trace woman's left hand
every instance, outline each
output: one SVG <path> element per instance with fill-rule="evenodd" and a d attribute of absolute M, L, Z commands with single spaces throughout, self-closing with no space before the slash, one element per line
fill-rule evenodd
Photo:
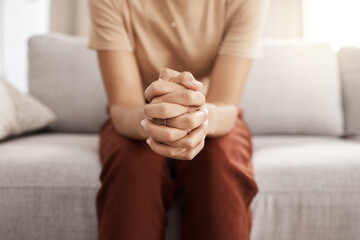
<path fill-rule="evenodd" d="M 193 86 L 194 78 L 191 73 L 187 72 L 181 73 L 166 68 L 160 75 L 160 77 L 185 87 L 189 90 L 178 90 L 157 96 L 151 95 L 152 89 L 145 94 L 152 100 L 147 106 L 147 115 L 151 120 L 147 119 L 143 120 L 141 124 L 151 137 L 147 141 L 152 150 L 162 155 L 167 157 L 185 160 L 191 160 L 200 152 L 204 145 L 204 140 L 206 136 L 208 123 L 207 117 L 208 112 L 204 105 L 206 103 L 204 95 L 198 91 L 198 87 L 192 90 L 190 86 Z M 149 116 L 149 114 L 154 115 L 155 109 L 159 103 L 169 103 L 186 107 L 198 107 L 193 111 L 187 112 L 175 117 L 166 119 L 161 117 Z"/>

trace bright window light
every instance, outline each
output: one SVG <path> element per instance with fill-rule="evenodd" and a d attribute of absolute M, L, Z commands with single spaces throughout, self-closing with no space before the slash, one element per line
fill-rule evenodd
<path fill-rule="evenodd" d="M 343 46 L 360 46 L 360 0 L 303 0 L 303 29 L 304 37 L 310 40 L 328 42 L 332 44 L 334 50 L 336 50 Z"/>

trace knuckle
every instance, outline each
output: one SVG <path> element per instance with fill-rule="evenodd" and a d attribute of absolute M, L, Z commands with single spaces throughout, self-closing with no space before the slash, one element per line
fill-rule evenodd
<path fill-rule="evenodd" d="M 164 103 L 160 103 L 160 114 L 163 116 L 167 116 L 168 112 L 169 114 L 170 109 L 168 105 L 169 104 Z"/>
<path fill-rule="evenodd" d="M 168 155 L 171 156 L 176 156 L 177 154 L 176 150 L 174 149 L 169 149 L 168 151 Z"/>
<path fill-rule="evenodd" d="M 177 140 L 178 140 L 178 138 L 176 134 L 177 133 L 175 133 L 171 131 L 169 135 L 169 141 L 173 142 Z"/>
<path fill-rule="evenodd" d="M 148 104 L 144 106 L 144 114 L 147 116 L 151 116 L 151 106 Z"/>
<path fill-rule="evenodd" d="M 160 81 L 156 81 L 152 83 L 152 90 L 155 95 L 159 93 L 161 89 L 161 85 Z"/>
<path fill-rule="evenodd" d="M 184 157 L 186 160 L 192 160 L 193 159 L 193 155 L 192 151 L 190 151 L 186 153 Z"/>
<path fill-rule="evenodd" d="M 171 68 L 163 68 L 160 73 L 161 73 L 162 76 L 165 76 L 169 74 L 171 70 L 169 69 Z"/>
<path fill-rule="evenodd" d="M 192 129 L 196 127 L 196 123 L 194 118 L 189 114 L 187 114 L 184 120 L 185 124 L 186 124 L 187 128 Z"/>
<path fill-rule="evenodd" d="M 202 105 L 206 103 L 206 99 L 205 95 L 200 92 L 197 92 L 199 96 L 200 101 L 200 105 Z"/>
<path fill-rule="evenodd" d="M 205 145 L 205 140 L 206 134 L 205 136 L 201 142 L 201 151 L 204 147 Z"/>
<path fill-rule="evenodd" d="M 151 101 L 151 103 L 160 103 L 161 101 L 160 97 L 154 97 Z"/>
<path fill-rule="evenodd" d="M 195 145 L 193 140 L 190 138 L 186 140 L 185 143 L 186 148 L 190 149 L 194 147 L 194 145 Z"/>
<path fill-rule="evenodd" d="M 164 139 L 165 137 L 166 141 L 171 141 L 169 142 L 175 141 L 175 137 L 172 131 L 166 131 L 164 134 Z"/>
<path fill-rule="evenodd" d="M 182 96 L 185 102 L 190 103 L 194 102 L 195 98 L 194 92 L 193 94 L 191 91 L 187 90 L 188 91 L 184 91 L 182 94 Z"/>
<path fill-rule="evenodd" d="M 194 78 L 192 73 L 188 71 L 184 71 L 183 73 L 182 71 L 183 78 L 185 79 Z"/>

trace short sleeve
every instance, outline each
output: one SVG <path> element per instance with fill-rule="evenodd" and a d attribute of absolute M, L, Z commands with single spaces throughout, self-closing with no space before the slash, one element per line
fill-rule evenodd
<path fill-rule="evenodd" d="M 268 4 L 268 0 L 228 0 L 226 8 L 226 25 L 223 39 L 218 52 L 220 54 L 228 55 L 251 59 L 262 57 L 261 38 L 266 16 Z"/>
<path fill-rule="evenodd" d="M 101 50 L 122 50 L 133 51 L 133 47 L 131 43 L 125 22 L 125 16 L 124 8 L 119 0 L 88 0 L 89 4 L 89 8 L 91 21 L 91 28 L 88 45 L 88 49 L 89 48 Z"/>

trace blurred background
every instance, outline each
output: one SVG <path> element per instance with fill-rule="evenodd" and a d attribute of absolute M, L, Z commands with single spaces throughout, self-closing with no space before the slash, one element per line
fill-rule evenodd
<path fill-rule="evenodd" d="M 57 32 L 79 36 L 87 36 L 90 28 L 87 0 L 0 0 L 0 76 L 4 78 L 14 86 L 23 92 L 27 92 L 26 78 L 27 74 L 27 47 L 26 43 L 29 36 L 36 34 L 42 34 L 50 32 Z M 281 39 L 304 39 L 312 41 L 330 42 L 334 51 L 343 46 L 360 46 L 360 13 L 360 0 L 270 0 L 267 19 L 262 38 Z"/>

